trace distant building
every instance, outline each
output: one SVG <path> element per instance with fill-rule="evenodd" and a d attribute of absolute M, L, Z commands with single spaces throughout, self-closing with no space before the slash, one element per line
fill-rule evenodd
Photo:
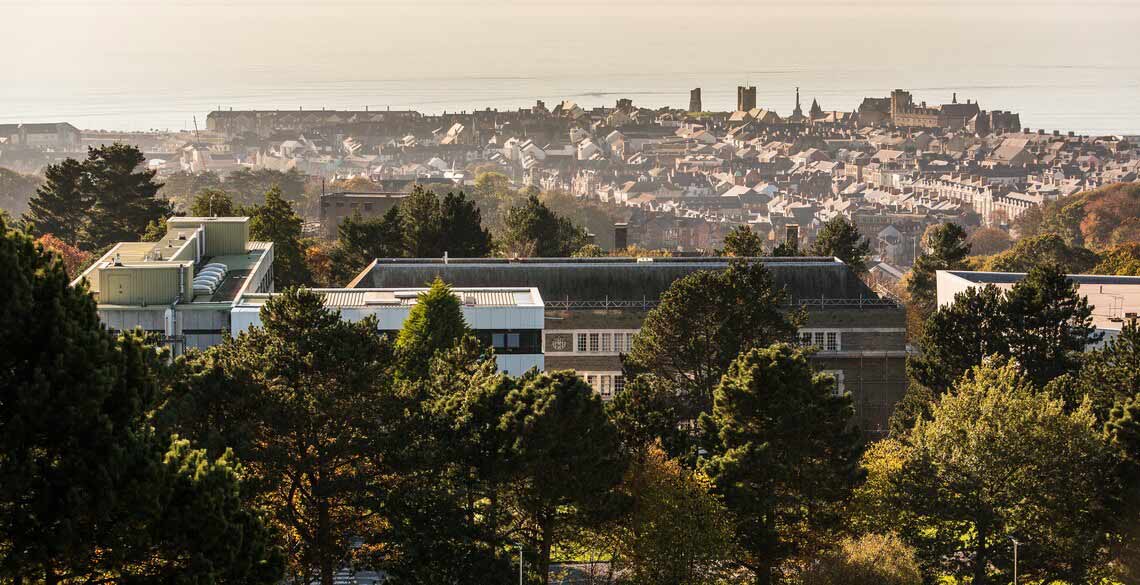
<path fill-rule="evenodd" d="M 382 216 L 408 196 L 408 192 L 366 193 L 344 192 L 338 192 L 322 195 L 320 199 L 320 209 L 319 213 L 321 232 L 324 236 L 331 239 L 337 236 L 339 226 L 346 218 L 358 214 L 365 218 L 377 218 Z"/>
<path fill-rule="evenodd" d="M 1092 308 L 1093 324 L 1099 333 L 1105 334 L 1101 344 L 1118 336 L 1126 322 L 1135 322 L 1140 314 L 1140 277 L 1105 276 L 1101 275 L 1069 275 L 1068 279 L 1077 285 L 1079 294 L 1085 297 Z M 940 307 L 952 304 L 956 295 L 969 289 L 993 285 L 1002 290 L 1008 290 L 1025 277 L 1024 273 L 979 272 L 961 271 L 938 271 L 936 275 L 937 301 Z"/>
<path fill-rule="evenodd" d="M 729 264 L 729 258 L 606 258 L 602 259 L 537 259 L 515 260 L 483 259 L 383 259 L 375 261 L 348 286 L 359 289 L 421 287 L 438 277 L 458 288 L 524 287 L 538 289 L 546 308 L 542 347 L 546 370 L 572 369 L 580 374 L 607 401 L 624 388 L 621 354 L 628 353 L 646 315 L 674 280 L 701 270 L 725 270 Z M 905 311 L 893 302 L 879 299 L 844 263 L 828 258 L 762 259 L 777 286 L 789 295 L 788 310 L 805 309 L 807 318 L 795 341 L 819 348 L 812 358 L 817 369 L 834 374 L 838 390 L 853 394 L 857 424 L 868 433 L 885 433 L 893 407 L 906 391 Z"/>
<path fill-rule="evenodd" d="M 737 112 L 749 112 L 756 109 L 756 86 L 739 86 L 737 89 Z"/>
<path fill-rule="evenodd" d="M 701 94 L 701 88 L 693 88 L 690 93 L 689 112 L 703 112 Z"/>
<path fill-rule="evenodd" d="M 82 133 L 70 123 L 39 123 L 37 124 L 0 124 L 0 146 L 4 145 L 38 149 L 47 149 L 71 151 L 81 150 L 82 142 Z"/>

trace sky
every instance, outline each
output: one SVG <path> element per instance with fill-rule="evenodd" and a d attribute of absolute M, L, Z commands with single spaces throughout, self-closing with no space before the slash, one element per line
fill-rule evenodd
<path fill-rule="evenodd" d="M 828 71 L 848 76 L 846 94 L 859 89 L 856 78 L 865 71 L 867 90 L 890 86 L 944 88 L 1003 83 L 1003 70 L 1019 70 L 1008 82 L 1097 87 L 1114 82 L 1112 103 L 1121 102 L 1140 79 L 1140 0 L 570 0 L 0 0 L 0 21 L 6 22 L 0 44 L 7 88 L 0 86 L 0 118 L 36 113 L 46 103 L 63 116 L 73 109 L 83 116 L 82 103 L 131 103 L 144 127 L 147 109 L 131 100 L 159 101 L 194 95 L 194 103 L 286 101 L 265 107 L 292 107 L 339 99 L 329 88 L 351 88 L 353 83 L 422 82 L 438 95 L 442 81 L 464 78 L 463 88 L 491 88 L 529 79 L 519 90 L 546 87 L 533 82 L 547 80 L 550 92 L 572 86 L 583 92 L 604 92 L 609 84 L 637 86 L 649 93 L 673 77 L 698 84 L 705 79 L 729 86 L 712 90 L 731 96 L 731 79 L 763 86 L 768 76 L 777 75 L 785 86 L 799 69 L 826 96 Z M 441 102 L 407 92 L 408 105 Z M 342 99 L 369 102 L 348 93 Z"/>

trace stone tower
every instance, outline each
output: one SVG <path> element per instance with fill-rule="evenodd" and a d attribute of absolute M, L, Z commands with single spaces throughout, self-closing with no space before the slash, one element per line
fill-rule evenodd
<path fill-rule="evenodd" d="M 701 88 L 693 88 L 690 93 L 689 112 L 703 112 L 702 105 Z"/>
<path fill-rule="evenodd" d="M 749 111 L 756 108 L 756 86 L 739 86 L 737 89 L 738 102 L 737 107 L 737 111 Z"/>

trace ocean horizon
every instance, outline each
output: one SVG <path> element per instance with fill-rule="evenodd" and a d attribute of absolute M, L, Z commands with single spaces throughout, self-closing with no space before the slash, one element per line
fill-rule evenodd
<path fill-rule="evenodd" d="M 800 88 L 805 111 L 816 98 L 825 111 L 854 111 L 865 97 L 885 97 L 896 87 L 913 92 L 916 102 L 934 104 L 973 100 L 985 109 L 1020 112 L 1023 127 L 1091 135 L 1140 135 L 1140 66 L 966 66 L 955 68 L 830 67 L 792 66 L 743 71 L 513 75 L 489 71 L 462 75 L 384 76 L 356 72 L 346 75 L 282 75 L 251 70 L 249 77 L 208 82 L 199 77 L 191 79 L 168 78 L 164 83 L 88 83 L 70 88 L 65 82 L 51 93 L 13 85 L 0 94 L 0 123 L 68 122 L 84 130 L 144 131 L 149 130 L 187 130 L 205 127 L 205 116 L 214 109 L 259 110 L 331 109 L 415 110 L 428 115 L 487 109 L 511 110 L 532 107 L 538 99 L 551 107 L 563 100 L 572 100 L 584 107 L 611 106 L 620 98 L 631 98 L 637 106 L 687 108 L 690 89 L 701 86 L 705 111 L 734 111 L 737 85 L 756 85 L 758 105 L 787 116 L 794 107 L 796 87 Z"/>

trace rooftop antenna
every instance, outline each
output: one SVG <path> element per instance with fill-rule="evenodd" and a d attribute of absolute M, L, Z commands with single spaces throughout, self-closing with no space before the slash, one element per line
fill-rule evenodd
<path fill-rule="evenodd" d="M 196 116 L 197 115 L 193 116 L 193 124 L 195 135 L 195 141 L 199 143 L 200 143 L 200 138 L 197 124 L 196 120 Z"/>

